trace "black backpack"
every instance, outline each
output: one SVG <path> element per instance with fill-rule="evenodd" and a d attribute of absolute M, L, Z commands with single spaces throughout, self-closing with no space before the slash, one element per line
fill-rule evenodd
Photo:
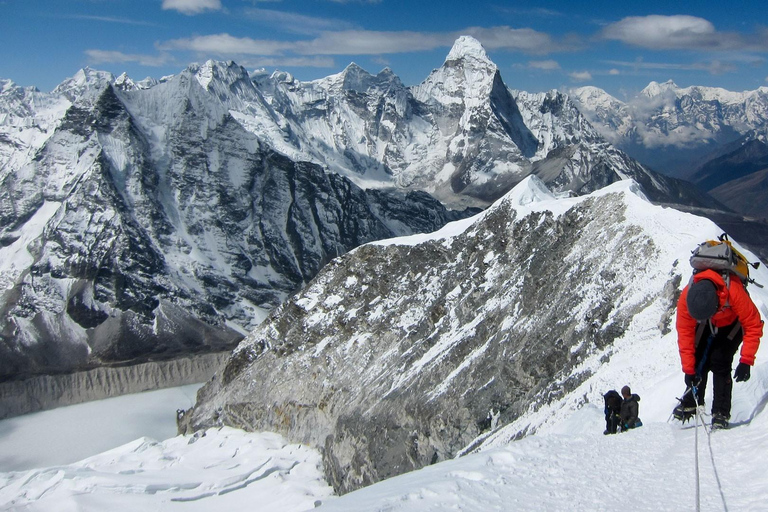
<path fill-rule="evenodd" d="M 611 390 L 604 394 L 605 407 L 605 411 L 606 415 L 609 412 L 616 414 L 620 414 L 621 404 L 623 400 L 619 393 L 615 390 Z"/>

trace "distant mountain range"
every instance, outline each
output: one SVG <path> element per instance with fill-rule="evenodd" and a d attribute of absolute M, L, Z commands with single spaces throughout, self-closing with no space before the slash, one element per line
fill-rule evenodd
<path fill-rule="evenodd" d="M 443 63 L 419 86 L 407 87 L 388 68 L 373 76 L 352 63 L 340 74 L 304 83 L 283 72 L 251 74 L 231 61 L 196 64 L 174 76 L 137 82 L 86 68 L 48 94 L 0 80 L 0 379 L 107 364 L 118 364 L 231 347 L 284 299 L 308 283 L 326 262 L 370 240 L 438 229 L 448 221 L 475 213 L 465 207 L 485 207 L 528 176 L 535 175 L 557 194 L 586 194 L 621 179 L 635 179 L 652 201 L 716 209 L 720 204 L 688 183 L 654 172 L 615 147 L 588 122 L 568 96 L 556 91 L 534 94 L 509 89 L 479 43 L 470 37 L 459 38 Z"/>
<path fill-rule="evenodd" d="M 624 102 L 595 87 L 584 87 L 571 91 L 572 98 L 591 123 L 603 136 L 628 154 L 658 171 L 690 180 L 735 211 L 763 218 L 768 218 L 768 194 L 762 171 L 768 168 L 766 137 L 768 133 L 768 87 L 738 93 L 722 89 L 697 86 L 682 88 L 670 81 L 662 84 L 652 82 L 636 97 Z"/>

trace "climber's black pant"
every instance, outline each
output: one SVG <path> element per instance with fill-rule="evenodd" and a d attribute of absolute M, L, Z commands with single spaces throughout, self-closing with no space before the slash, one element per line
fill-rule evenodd
<path fill-rule="evenodd" d="M 698 403 L 702 406 L 705 402 L 705 395 L 709 372 L 712 371 L 713 381 L 713 389 L 712 414 L 720 414 L 730 419 L 732 389 L 733 385 L 732 376 L 732 366 L 734 356 L 743 338 L 743 329 L 740 328 L 733 334 L 736 323 L 719 328 L 710 343 L 709 340 L 711 333 L 709 326 L 705 325 L 696 349 L 696 368 L 701 380 L 696 389 L 698 396 Z M 689 393 L 685 398 L 684 403 L 686 407 L 695 406 L 693 394 Z"/>

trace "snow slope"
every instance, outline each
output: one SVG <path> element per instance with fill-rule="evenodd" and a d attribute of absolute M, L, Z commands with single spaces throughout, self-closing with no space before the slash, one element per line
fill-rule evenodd
<path fill-rule="evenodd" d="M 226 510 L 230 512 L 302 511 L 317 508 L 329 512 L 389 511 L 393 512 L 461 510 L 466 512 L 496 510 L 635 510 L 639 511 L 694 510 L 696 497 L 696 429 L 667 422 L 668 412 L 659 405 L 668 403 L 681 386 L 676 372 L 665 385 L 648 387 L 644 381 L 637 384 L 644 427 L 625 434 L 603 437 L 603 411 L 595 404 L 587 404 L 547 434 L 540 433 L 510 444 L 441 463 L 382 482 L 338 498 L 321 479 L 318 453 L 298 445 L 290 445 L 273 433 L 248 434 L 229 428 L 208 431 L 206 437 L 180 436 L 160 443 L 144 438 L 77 463 L 27 471 L 0 473 L 0 510 L 59 512 L 72 510 L 125 512 L 138 510 L 175 511 Z M 755 367 L 751 381 L 734 386 L 734 416 L 750 419 L 709 437 L 701 426 L 698 435 L 701 511 L 760 511 L 768 500 L 768 474 L 760 456 L 768 450 L 768 414 L 761 413 L 768 396 L 768 363 Z M 110 400 L 97 402 L 101 407 L 90 410 L 93 422 L 115 410 Z M 35 442 L 29 435 L 24 441 L 26 448 Z"/>
<path fill-rule="evenodd" d="M 659 397 L 657 392 L 650 389 L 640 402 L 645 426 L 625 434 L 604 437 L 600 432 L 604 425 L 602 410 L 590 403 L 560 426 L 557 433 L 535 435 L 497 448 L 443 463 L 391 479 L 325 503 L 321 510 L 328 512 L 377 511 L 388 512 L 461 510 L 465 512 L 496 510 L 534 511 L 585 511 L 608 510 L 658 511 L 695 510 L 697 497 L 702 511 L 765 511 L 768 498 L 768 471 L 760 456 L 768 447 L 768 414 L 759 414 L 749 423 L 708 435 L 702 426 L 698 432 L 698 460 L 700 491 L 696 494 L 696 429 L 665 423 L 661 413 L 643 414 L 643 403 Z M 759 401 L 765 405 L 768 382 L 768 366 L 762 365 L 752 381 L 737 392 L 740 401 Z"/>
<path fill-rule="evenodd" d="M 250 434 L 226 428 L 200 437 L 176 437 L 163 442 L 142 438 L 74 464 L 21 472 L 0 474 L 0 506 L 15 510 L 52 512 L 59 511 L 96 511 L 179 510 L 192 511 L 233 510 L 297 511 L 312 508 L 316 502 L 333 492 L 322 479 L 319 453 L 303 446 L 288 444 L 277 434 Z"/>

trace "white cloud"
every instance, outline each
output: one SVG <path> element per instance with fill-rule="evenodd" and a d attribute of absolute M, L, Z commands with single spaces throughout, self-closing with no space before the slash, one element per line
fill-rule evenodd
<path fill-rule="evenodd" d="M 717 31 L 712 23 L 705 19 L 693 16 L 685 15 L 664 16 L 660 15 L 651 15 L 642 17 L 627 17 L 604 28 L 601 34 L 604 39 L 617 40 L 635 46 L 658 50 L 669 49 L 720 50 L 743 49 L 747 44 L 740 34 Z"/>
<path fill-rule="evenodd" d="M 611 75 L 620 75 L 621 73 L 618 69 L 614 68 L 613 68 L 609 70 L 608 74 Z"/>
<path fill-rule="evenodd" d="M 172 57 L 166 54 L 162 54 L 158 56 L 153 56 L 137 54 L 128 54 L 117 51 L 108 51 L 92 49 L 84 51 L 92 64 L 113 63 L 120 63 L 135 62 L 144 66 L 157 67 L 165 65 L 173 61 Z"/>
<path fill-rule="evenodd" d="M 592 76 L 590 72 L 586 71 L 582 71 L 578 72 L 573 72 L 569 74 L 570 78 L 576 82 L 583 82 L 592 80 Z"/>
<path fill-rule="evenodd" d="M 283 60 L 289 56 L 370 55 L 375 56 L 433 50 L 442 47 L 449 48 L 460 35 L 473 35 L 487 48 L 536 54 L 546 53 L 562 47 L 547 34 L 529 29 L 512 29 L 508 27 L 472 28 L 454 32 L 374 31 L 362 30 L 325 30 L 325 26 L 330 27 L 346 23 L 339 20 L 316 18 L 262 9 L 251 9 L 251 15 L 261 15 L 276 23 L 303 23 L 308 26 L 307 33 L 319 32 L 316 38 L 290 41 L 261 40 L 244 37 L 236 37 L 226 33 L 197 36 L 166 41 L 156 45 L 160 51 L 185 51 L 196 52 L 199 58 L 226 58 L 242 62 L 246 56 L 278 57 Z M 543 69 L 560 69 L 556 61 L 532 61 L 531 66 Z M 323 68 L 328 61 L 312 61 L 322 63 Z"/>
<path fill-rule="evenodd" d="M 545 70 L 556 70 L 561 69 L 559 63 L 553 60 L 544 60 L 542 61 L 529 61 L 528 66 L 529 68 Z"/>
<path fill-rule="evenodd" d="M 213 54 L 222 56 L 235 55 L 262 55 L 266 56 L 281 55 L 284 50 L 292 48 L 295 43 L 264 40 L 256 40 L 249 38 L 238 38 L 225 33 L 220 34 L 172 40 L 159 44 L 160 50 L 184 50 L 197 52 L 203 54 Z"/>
<path fill-rule="evenodd" d="M 163 0 L 162 7 L 163 10 L 175 10 L 188 15 L 197 14 L 207 10 L 220 10 L 222 7 L 220 0 Z"/>
<path fill-rule="evenodd" d="M 296 52 L 306 55 L 377 55 L 391 53 L 403 53 L 430 50 L 443 46 L 450 46 L 456 37 L 452 34 L 412 32 L 407 31 L 397 32 L 392 32 L 357 30 L 349 30 L 337 32 L 325 32 L 314 40 L 295 42 L 294 47 Z"/>
<path fill-rule="evenodd" d="M 568 46 L 562 44 L 553 39 L 549 34 L 528 28 L 514 29 L 507 26 L 499 26 L 490 28 L 472 27 L 451 36 L 454 40 L 460 34 L 468 34 L 478 39 L 486 49 L 491 50 L 499 49 L 509 51 L 519 51 L 531 54 L 546 54 L 554 52 L 575 49 L 576 44 Z"/>

